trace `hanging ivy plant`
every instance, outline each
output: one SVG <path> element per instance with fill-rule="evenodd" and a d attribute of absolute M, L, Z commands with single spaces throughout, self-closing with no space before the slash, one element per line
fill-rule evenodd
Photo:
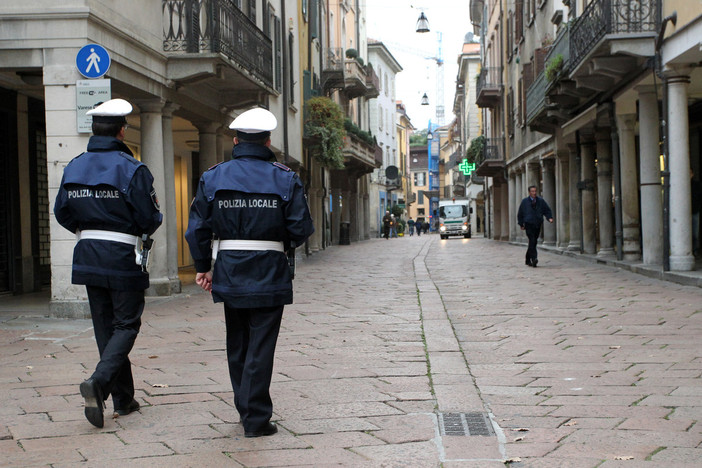
<path fill-rule="evenodd" d="M 466 152 L 466 158 L 469 163 L 477 163 L 482 161 L 482 158 L 486 141 L 485 136 L 481 135 L 472 140 L 470 145 Z"/>
<path fill-rule="evenodd" d="M 309 140 L 309 148 L 313 156 L 323 167 L 340 169 L 344 167 L 343 147 L 346 134 L 344 127 L 344 118 L 342 108 L 328 97 L 315 97 L 306 101 L 307 111 L 307 120 L 305 124 L 305 130 Z"/>

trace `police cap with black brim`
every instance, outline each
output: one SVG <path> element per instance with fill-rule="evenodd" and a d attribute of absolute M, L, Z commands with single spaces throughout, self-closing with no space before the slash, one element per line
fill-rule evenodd
<path fill-rule="evenodd" d="M 103 123 L 126 124 L 126 120 L 125 116 L 129 114 L 133 109 L 131 104 L 125 100 L 117 98 L 107 101 L 88 111 L 86 114 L 92 116 L 93 123 Z"/>
<path fill-rule="evenodd" d="M 246 141 L 258 141 L 266 139 L 270 137 L 271 131 L 277 127 L 277 120 L 274 114 L 267 110 L 262 108 L 255 108 L 244 112 L 240 115 L 230 124 L 229 128 L 237 131 L 237 138 Z"/>

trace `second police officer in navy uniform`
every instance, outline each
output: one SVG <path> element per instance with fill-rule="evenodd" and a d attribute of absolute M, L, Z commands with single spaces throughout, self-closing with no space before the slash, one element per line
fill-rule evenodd
<path fill-rule="evenodd" d="M 73 254 L 72 283 L 86 286 L 96 340 L 101 358 L 92 376 L 80 384 L 80 391 L 85 400 L 85 414 L 90 423 L 98 427 L 104 426 L 104 401 L 111 393 L 116 414 L 126 415 L 138 409 L 140 404 L 134 399 L 134 384 L 128 355 L 132 348 L 140 328 L 144 302 L 144 291 L 149 285 L 149 276 L 139 258 L 139 236 L 152 234 L 161 225 L 162 219 L 153 185 L 153 177 L 146 166 L 134 158 L 130 150 L 123 142 L 127 124 L 125 116 L 131 112 L 133 106 L 121 99 L 112 99 L 87 112 L 93 117 L 92 132 L 86 152 L 76 157 L 66 166 L 54 207 L 55 218 L 65 228 L 76 235 L 77 241 Z"/>
<path fill-rule="evenodd" d="M 271 423 L 272 405 L 269 389 L 272 376 L 275 348 L 285 304 L 292 304 L 292 279 L 285 251 L 302 243 L 315 231 L 299 177 L 287 167 L 276 162 L 274 153 L 270 149 L 270 132 L 278 126 L 275 116 L 267 110 L 258 108 L 243 112 L 229 127 L 237 131 L 232 160 L 216 165 L 201 176 L 196 196 L 191 206 L 188 229 L 185 235 L 197 269 L 196 282 L 211 293 L 214 301 L 224 303 L 228 363 L 235 404 L 247 437 L 267 436 L 277 432 L 276 424 Z"/>

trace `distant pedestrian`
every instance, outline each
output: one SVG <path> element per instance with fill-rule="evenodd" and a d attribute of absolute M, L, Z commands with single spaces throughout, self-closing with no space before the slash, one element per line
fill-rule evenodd
<path fill-rule="evenodd" d="M 413 236 L 414 232 L 415 222 L 412 218 L 411 216 L 410 216 L 407 222 L 407 224 L 409 228 L 409 233 L 410 237 Z"/>
<path fill-rule="evenodd" d="M 383 228 L 383 237 L 386 239 L 390 238 L 389 237 L 392 218 L 389 211 L 386 211 L 384 217 L 382 218 Z"/>
<path fill-rule="evenodd" d="M 553 216 L 550 208 L 543 198 L 537 196 L 537 188 L 534 186 L 529 186 L 529 196 L 523 199 L 518 210 L 518 223 L 522 230 L 525 230 L 529 241 L 528 248 L 526 254 L 526 266 L 537 267 L 538 261 L 536 247 L 544 216 L 551 224 L 553 221 Z"/>
<path fill-rule="evenodd" d="M 397 219 L 396 219 L 394 214 L 391 214 L 390 233 L 390 237 L 396 238 L 397 236 Z"/>
<path fill-rule="evenodd" d="M 426 221 L 422 224 L 423 230 L 423 231 L 425 234 L 429 232 L 430 228 L 430 223 Z"/>
<path fill-rule="evenodd" d="M 421 236 L 422 232 L 422 221 L 419 219 L 417 219 L 415 223 L 415 226 L 418 237 Z"/>

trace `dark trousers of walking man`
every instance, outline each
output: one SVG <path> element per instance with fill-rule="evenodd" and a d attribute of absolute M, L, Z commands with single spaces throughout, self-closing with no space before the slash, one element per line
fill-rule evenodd
<path fill-rule="evenodd" d="M 528 240 L 528 248 L 526 254 L 526 264 L 529 265 L 535 264 L 538 260 L 537 245 L 541 230 L 541 225 L 535 225 L 530 223 L 526 223 L 524 227 Z"/>
<path fill-rule="evenodd" d="M 275 350 L 283 313 L 284 306 L 277 306 L 261 308 L 232 308 L 225 305 L 226 341 L 229 373 L 235 397 L 235 405 L 242 418 L 250 427 L 262 427 L 271 419 L 273 406 L 269 390 L 272 377 Z"/>

